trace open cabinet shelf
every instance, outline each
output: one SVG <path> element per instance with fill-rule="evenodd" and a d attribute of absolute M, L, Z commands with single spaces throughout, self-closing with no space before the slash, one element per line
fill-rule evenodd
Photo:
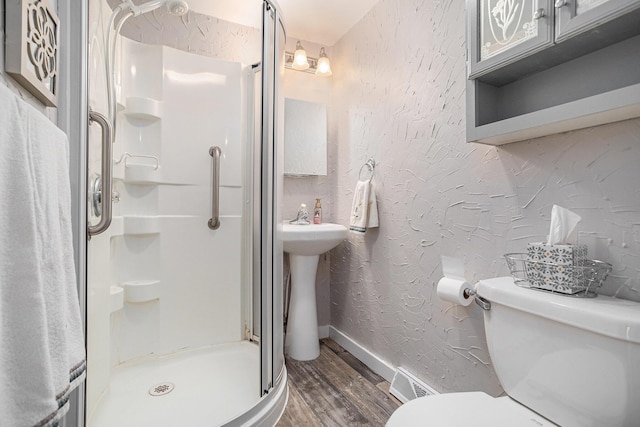
<path fill-rule="evenodd" d="M 606 92 L 578 100 L 554 106 L 508 118 L 476 126 L 468 132 L 469 142 L 477 142 L 492 145 L 500 145 L 578 129 L 640 117 L 640 83 L 631 86 Z"/>

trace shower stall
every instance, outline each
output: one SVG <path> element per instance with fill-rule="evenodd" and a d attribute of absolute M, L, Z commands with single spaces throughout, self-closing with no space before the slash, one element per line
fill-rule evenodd
<path fill-rule="evenodd" d="M 87 86 L 89 129 L 87 139 L 87 233 L 86 294 L 87 378 L 84 399 L 84 423 L 87 427 L 156 425 L 161 426 L 273 425 L 283 410 L 287 399 L 282 323 L 282 247 L 278 231 L 282 185 L 282 99 L 277 90 L 282 73 L 285 36 L 278 4 L 271 0 L 216 0 L 172 1 L 89 0 L 88 5 L 88 45 Z"/>

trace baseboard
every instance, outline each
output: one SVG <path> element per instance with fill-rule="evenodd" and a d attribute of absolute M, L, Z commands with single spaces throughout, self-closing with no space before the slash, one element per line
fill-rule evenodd
<path fill-rule="evenodd" d="M 329 338 L 330 336 L 330 327 L 329 325 L 326 325 L 322 326 L 318 326 L 318 333 L 319 339 Z"/>
<path fill-rule="evenodd" d="M 348 336 L 332 326 L 329 326 L 329 337 L 352 354 L 354 356 L 368 366 L 372 371 L 381 376 L 390 383 L 392 380 L 395 373 L 395 368 L 390 364 L 382 359 L 377 355 L 371 352 Z"/>

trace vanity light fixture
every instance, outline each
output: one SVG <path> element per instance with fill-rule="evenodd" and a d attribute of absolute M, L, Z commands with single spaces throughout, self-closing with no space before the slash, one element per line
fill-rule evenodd
<path fill-rule="evenodd" d="M 307 70 L 310 66 L 307 56 L 306 52 L 303 47 L 300 41 L 297 41 L 296 48 L 293 58 L 292 68 L 296 70 L 301 71 Z"/>
<path fill-rule="evenodd" d="M 314 74 L 317 76 L 327 77 L 332 75 L 329 59 L 326 54 L 325 48 L 321 47 L 319 58 L 308 57 L 299 40 L 296 45 L 296 49 L 295 53 L 289 52 L 285 52 L 285 68 L 301 71 Z"/>

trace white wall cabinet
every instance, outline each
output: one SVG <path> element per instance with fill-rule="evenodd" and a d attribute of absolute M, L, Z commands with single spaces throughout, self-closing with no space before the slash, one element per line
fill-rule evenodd
<path fill-rule="evenodd" d="M 467 0 L 468 81 L 467 86 L 467 141 L 497 145 L 640 116 L 640 58 L 640 0 Z"/>

